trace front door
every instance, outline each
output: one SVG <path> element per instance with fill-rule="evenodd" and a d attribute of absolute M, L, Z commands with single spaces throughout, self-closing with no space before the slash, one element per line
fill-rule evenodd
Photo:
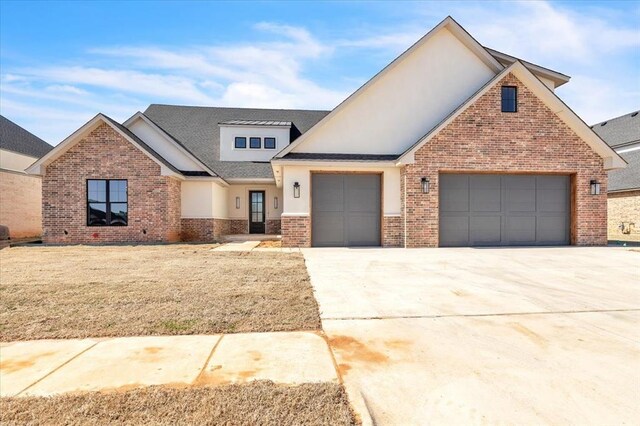
<path fill-rule="evenodd" d="M 253 234 L 265 234 L 265 191 L 249 191 L 249 232 Z"/>

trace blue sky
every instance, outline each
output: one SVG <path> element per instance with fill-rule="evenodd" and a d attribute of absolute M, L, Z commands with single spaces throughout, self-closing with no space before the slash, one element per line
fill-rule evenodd
<path fill-rule="evenodd" d="M 640 1 L 567 2 L 245 2 L 17 2 L 0 1 L 0 113 L 55 145 L 100 111 L 122 121 L 151 103 L 253 107 L 331 109 L 449 14 L 465 27 L 480 43 L 572 76 L 572 80 L 556 92 L 590 124 L 640 108 Z"/>

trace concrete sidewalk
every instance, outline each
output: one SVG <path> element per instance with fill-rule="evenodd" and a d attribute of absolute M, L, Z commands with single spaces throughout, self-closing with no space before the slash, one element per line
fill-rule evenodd
<path fill-rule="evenodd" d="M 90 339 L 44 340 L 0 343 L 0 396 L 45 396 L 68 392 L 111 390 L 124 390 L 137 387 L 155 385 L 187 386 L 192 385 L 217 385 L 255 380 L 271 380 L 278 383 L 295 384 L 314 382 L 339 382 L 334 362 L 325 339 L 319 334 L 311 332 L 276 332 L 272 333 L 246 333 L 221 335 L 169 336 L 154 336 Z"/>

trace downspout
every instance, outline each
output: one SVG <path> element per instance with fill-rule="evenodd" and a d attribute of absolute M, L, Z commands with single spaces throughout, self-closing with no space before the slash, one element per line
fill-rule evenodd
<path fill-rule="evenodd" d="M 406 250 L 407 246 L 407 203 L 407 185 L 406 170 L 403 174 L 404 183 L 403 187 L 404 191 L 403 198 L 404 196 L 403 215 L 403 223 L 404 223 L 403 227 L 403 231 L 404 237 L 403 236 L 404 247 Z"/>

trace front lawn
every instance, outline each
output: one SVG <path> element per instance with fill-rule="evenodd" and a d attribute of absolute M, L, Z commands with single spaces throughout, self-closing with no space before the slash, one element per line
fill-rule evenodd
<path fill-rule="evenodd" d="M 212 245 L 155 245 L 151 246 L 78 246 L 54 247 L 41 246 L 8 248 L 0 251 L 0 341 L 52 338 L 74 338 L 112 336 L 190 334 L 307 330 L 320 330 L 319 314 L 302 256 L 298 253 L 246 252 L 211 252 Z"/>
<path fill-rule="evenodd" d="M 351 410 L 343 387 L 337 384 L 325 383 L 312 383 L 295 386 L 277 385 L 263 380 L 246 384 L 215 387 L 197 387 L 177 389 L 157 386 L 131 390 L 124 392 L 69 394 L 50 397 L 17 397 L 0 399 L 0 423 L 4 425 L 24 424 L 37 425 L 84 425 L 107 424 L 130 425 L 290 425 L 354 425 L 358 423 Z"/>

